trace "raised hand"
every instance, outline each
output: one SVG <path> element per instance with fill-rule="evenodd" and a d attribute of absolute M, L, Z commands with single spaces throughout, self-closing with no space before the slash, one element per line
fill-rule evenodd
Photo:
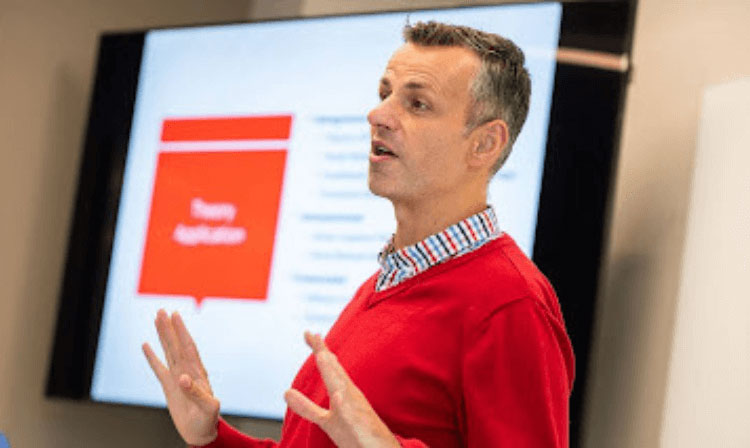
<path fill-rule="evenodd" d="M 180 315 L 176 311 L 171 317 L 163 310 L 158 311 L 155 323 L 159 338 L 166 357 L 167 367 L 159 359 L 147 342 L 142 347 L 147 360 L 162 386 L 170 414 L 177 430 L 186 443 L 193 445 L 205 445 L 216 439 L 220 404 L 214 396 L 209 383 L 207 373 L 200 358 L 197 348 Z"/>
<path fill-rule="evenodd" d="M 313 402 L 300 392 L 294 389 L 287 390 L 284 397 L 290 409 L 302 417 L 316 424 L 340 447 L 364 448 L 399 447 L 399 442 L 376 413 L 363 394 L 351 380 L 332 352 L 328 349 L 320 336 L 305 332 L 305 340 L 312 349 L 319 370 L 329 396 L 330 409 L 324 409 Z"/>

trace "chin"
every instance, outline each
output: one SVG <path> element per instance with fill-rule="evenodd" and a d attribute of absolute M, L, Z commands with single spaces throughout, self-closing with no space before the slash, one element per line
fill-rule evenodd
<path fill-rule="evenodd" d="M 393 182 L 383 178 L 379 179 L 374 179 L 372 174 L 372 172 L 368 178 L 368 188 L 371 193 L 376 196 L 391 200 L 395 199 L 396 193 Z"/>
<path fill-rule="evenodd" d="M 398 199 L 399 193 L 403 194 L 404 190 L 403 187 L 399 187 L 395 176 L 388 175 L 375 169 L 371 166 L 368 173 L 368 189 L 372 194 L 392 201 Z"/>
<path fill-rule="evenodd" d="M 388 194 L 387 189 L 382 186 L 370 181 L 369 183 L 368 181 L 368 187 L 369 191 L 374 195 L 388 199 L 391 197 Z"/>

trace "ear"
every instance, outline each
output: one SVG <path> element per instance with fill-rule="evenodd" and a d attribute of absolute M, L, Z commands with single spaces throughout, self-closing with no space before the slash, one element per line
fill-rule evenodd
<path fill-rule="evenodd" d="M 473 131 L 474 136 L 472 150 L 469 156 L 469 165 L 474 168 L 486 168 L 488 171 L 503 154 L 508 144 L 509 138 L 509 133 L 507 123 L 499 118 L 482 125 Z"/>

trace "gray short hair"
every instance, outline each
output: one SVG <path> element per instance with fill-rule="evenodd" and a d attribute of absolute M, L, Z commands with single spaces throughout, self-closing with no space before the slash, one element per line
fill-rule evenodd
<path fill-rule="evenodd" d="M 467 113 L 467 133 L 483 124 L 496 119 L 502 119 L 507 123 L 509 131 L 509 141 L 505 150 L 492 168 L 491 175 L 498 171 L 507 158 L 528 114 L 531 88 L 529 73 L 524 66 L 525 58 L 520 48 L 508 39 L 498 35 L 477 30 L 473 28 L 430 21 L 406 25 L 403 34 L 406 42 L 425 46 L 460 46 L 471 50 L 481 59 L 481 66 L 473 81 L 471 92 L 473 101 Z"/>

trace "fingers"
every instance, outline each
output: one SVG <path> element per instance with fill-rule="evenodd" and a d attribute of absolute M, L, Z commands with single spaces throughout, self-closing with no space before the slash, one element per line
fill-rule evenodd
<path fill-rule="evenodd" d="M 176 311 L 170 316 L 161 308 L 157 313 L 155 324 L 161 345 L 165 355 L 167 368 L 175 378 L 182 373 L 188 373 L 195 379 L 212 395 L 207 372 L 200 358 L 196 345 L 185 324 L 180 314 Z"/>
<path fill-rule="evenodd" d="M 314 355 L 326 348 L 325 344 L 322 339 L 318 334 L 314 334 L 309 331 L 304 331 L 304 337 L 307 344 L 313 351 Z"/>
<path fill-rule="evenodd" d="M 163 309 L 160 309 L 157 314 L 156 321 L 156 327 L 162 347 L 164 351 L 167 364 L 170 369 L 176 364 L 177 360 L 180 356 L 180 344 L 173 326 L 171 319 Z"/>
<path fill-rule="evenodd" d="M 169 374 L 168 370 L 155 354 L 148 343 L 144 343 L 142 346 L 142 349 L 146 357 L 151 368 L 154 372 L 160 382 L 163 385 L 165 381 Z"/>
<path fill-rule="evenodd" d="M 379 417 L 366 398 L 353 383 L 333 353 L 328 349 L 320 336 L 305 332 L 305 340 L 311 348 L 329 396 L 330 410 L 324 409 L 297 390 L 291 389 L 284 394 L 285 401 L 290 409 L 303 418 L 318 425 L 331 439 L 338 446 L 377 446 L 381 447 L 400 446 L 399 442 Z"/>
<path fill-rule="evenodd" d="M 305 419 L 321 426 L 321 427 L 328 421 L 329 411 L 317 405 L 307 397 L 295 389 L 290 389 L 285 392 L 284 397 L 285 400 L 290 409 Z"/>
<path fill-rule="evenodd" d="M 218 412 L 219 401 L 213 396 L 211 392 L 202 387 L 199 381 L 196 381 L 187 374 L 182 374 L 178 379 L 178 384 L 182 390 L 188 394 L 206 411 L 210 413 Z"/>
<path fill-rule="evenodd" d="M 196 363 L 200 369 L 200 373 L 205 377 L 207 377 L 207 373 L 200 358 L 200 356 L 195 343 L 179 313 L 174 312 L 171 319 L 175 333 L 180 344 L 180 347 L 184 356 L 189 360 Z"/>
<path fill-rule="evenodd" d="M 305 332 L 305 339 L 308 345 L 312 348 L 318 368 L 329 395 L 332 396 L 338 392 L 342 392 L 347 389 L 350 382 L 348 375 L 337 359 L 335 355 L 328 349 L 320 335 Z"/>
<path fill-rule="evenodd" d="M 212 413 L 218 412 L 219 402 L 210 391 L 201 386 L 200 382 L 194 380 L 187 374 L 181 374 L 177 381 L 180 388 L 195 399 L 205 410 Z M 173 380 L 168 369 L 160 360 L 148 343 L 143 343 L 142 348 L 151 368 L 154 372 L 161 384 L 166 389 L 170 389 Z"/>

